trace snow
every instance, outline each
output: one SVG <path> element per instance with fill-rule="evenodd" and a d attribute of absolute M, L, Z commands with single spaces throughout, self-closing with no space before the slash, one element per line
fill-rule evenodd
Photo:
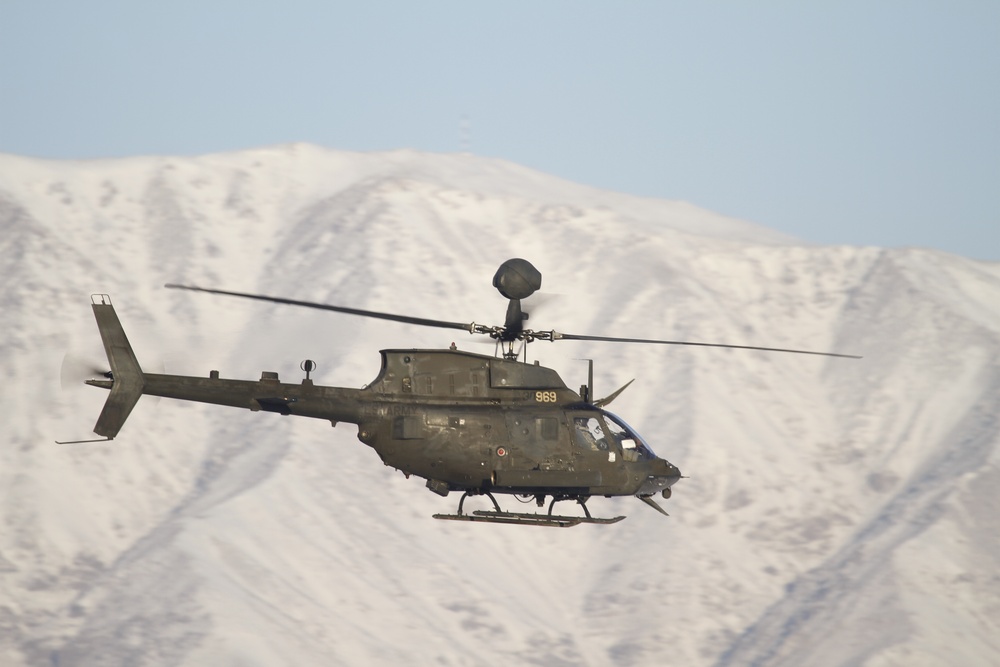
<path fill-rule="evenodd" d="M 929 250 L 809 246 L 766 229 L 676 202 L 633 197 L 577 185 L 500 160 L 402 151 L 361 154 L 295 144 L 218 155 L 63 162 L 0 155 L 0 255 L 5 279 L 1 406 L 6 435 L 0 446 L 0 664 L 245 665 L 361 664 L 728 665 L 977 665 L 999 663 L 1000 459 L 1000 266 Z M 430 516 L 454 505 L 382 465 L 351 427 L 144 397 L 114 442 L 63 446 L 52 441 L 86 437 L 107 394 L 87 386 L 60 391 L 59 366 L 67 349 L 101 362 L 103 353 L 89 304 L 90 292 L 110 293 L 141 364 L 177 373 L 256 378 L 263 369 L 295 379 L 304 358 L 318 361 L 318 383 L 359 387 L 376 376 L 379 348 L 447 346 L 488 351 L 461 334 L 161 289 L 166 282 L 191 283 L 455 321 L 502 322 L 505 303 L 489 283 L 499 262 L 518 255 L 540 268 L 547 298 L 528 308 L 535 329 L 839 351 L 866 355 L 859 361 L 708 349 L 535 343 L 528 351 L 574 386 L 586 381 L 586 358 L 594 358 L 598 396 L 637 379 L 611 406 L 685 473 L 662 517 L 634 499 L 593 499 L 592 511 L 629 517 L 615 526 L 549 530 L 433 521 Z"/>

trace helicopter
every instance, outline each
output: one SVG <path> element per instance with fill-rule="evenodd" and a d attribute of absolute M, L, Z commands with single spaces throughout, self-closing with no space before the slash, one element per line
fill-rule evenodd
<path fill-rule="evenodd" d="M 421 326 L 460 330 L 492 337 L 498 353 L 493 356 L 458 350 L 454 343 L 447 349 L 382 349 L 380 371 L 374 380 L 360 389 L 316 385 L 310 377 L 317 364 L 307 359 L 299 366 L 306 376 L 298 383 L 281 382 L 276 372 L 263 371 L 258 381 L 222 378 L 216 369 L 204 377 L 147 373 L 141 369 L 108 294 L 92 294 L 92 307 L 111 370 L 85 382 L 110 391 L 94 429 L 100 439 L 68 441 L 59 444 L 114 440 L 142 394 L 330 421 L 358 425 L 357 439 L 374 449 L 385 465 L 425 480 L 427 489 L 445 498 L 452 492 L 462 493 L 455 514 L 433 514 L 434 519 L 557 527 L 618 523 L 626 516 L 594 517 L 586 504 L 593 496 L 634 496 L 662 514 L 668 514 L 653 498 L 654 494 L 668 500 L 682 475 L 675 465 L 655 454 L 649 444 L 624 420 L 605 409 L 631 382 L 604 398 L 593 399 L 593 361 L 589 367 L 588 384 L 570 390 L 555 370 L 527 361 L 527 345 L 532 342 L 568 340 L 732 348 L 850 358 L 855 355 L 739 345 L 584 335 L 525 328 L 528 315 L 520 303 L 541 288 L 541 274 L 529 261 L 517 257 L 502 263 L 492 282 L 508 303 L 504 325 L 493 326 L 428 319 L 263 295 L 176 284 L 164 287 L 330 311 Z M 512 512 L 501 509 L 496 495 L 512 495 L 541 509 L 550 498 L 547 512 Z M 487 496 L 493 508 L 466 512 L 463 504 L 470 496 Z M 556 502 L 573 501 L 580 505 L 584 515 L 554 514 Z"/>

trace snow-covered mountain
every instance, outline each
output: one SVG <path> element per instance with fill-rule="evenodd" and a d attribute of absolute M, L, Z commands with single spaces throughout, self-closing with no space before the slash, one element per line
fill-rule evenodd
<path fill-rule="evenodd" d="M 580 186 L 509 163 L 467 155 L 357 154 L 292 145 L 221 155 L 59 162 L 0 155 L 0 266 L 4 278 L 0 458 L 0 665 L 326 665 L 330 664 L 545 665 L 987 665 L 1000 660 L 1000 266 L 928 250 L 809 246 L 771 231 L 678 202 L 638 198 Z M 265 369 L 296 379 L 303 358 L 318 361 L 318 383 L 359 387 L 376 376 L 379 348 L 447 346 L 489 352 L 459 334 L 162 289 L 164 282 L 190 283 L 448 320 L 501 323 L 506 304 L 489 283 L 498 264 L 517 255 L 539 267 L 548 298 L 529 311 L 535 329 L 840 351 L 865 355 L 858 361 L 714 349 L 535 343 L 528 351 L 574 386 L 586 381 L 585 357 L 595 359 L 598 395 L 638 378 L 612 406 L 685 473 L 662 517 L 634 499 L 594 499 L 589 507 L 599 515 L 628 514 L 621 524 L 559 530 L 433 521 L 430 515 L 456 505 L 382 465 L 352 427 L 144 397 L 114 442 L 59 446 L 52 441 L 88 437 L 107 393 L 83 385 L 59 389 L 65 351 L 104 363 L 89 294 L 110 293 L 140 361 L 147 369 L 254 379 Z"/>

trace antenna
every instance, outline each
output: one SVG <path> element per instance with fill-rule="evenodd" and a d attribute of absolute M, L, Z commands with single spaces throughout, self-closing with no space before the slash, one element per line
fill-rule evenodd
<path fill-rule="evenodd" d="M 593 399 L 593 380 L 594 364 L 593 359 L 579 358 L 577 360 L 588 362 L 588 380 L 586 385 L 581 387 L 581 394 L 585 402 L 590 403 Z"/>
<path fill-rule="evenodd" d="M 460 119 L 459 126 L 459 152 L 464 153 L 471 153 L 471 122 L 469 117 L 467 114 L 463 114 Z"/>

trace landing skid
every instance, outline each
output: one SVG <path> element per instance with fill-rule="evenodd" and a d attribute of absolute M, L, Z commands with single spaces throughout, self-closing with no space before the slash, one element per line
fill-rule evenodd
<path fill-rule="evenodd" d="M 619 516 L 611 518 L 602 518 L 552 515 L 532 513 L 517 513 L 477 510 L 470 514 L 433 514 L 434 519 L 479 522 L 556 527 L 572 527 L 582 523 L 597 524 L 612 524 L 623 520 L 626 516 Z"/>
<path fill-rule="evenodd" d="M 595 524 L 612 524 L 623 520 L 626 516 L 619 516 L 611 518 L 596 518 L 591 516 L 583 498 L 554 498 L 547 514 L 506 512 L 501 509 L 494 496 L 488 492 L 484 492 L 493 503 L 495 510 L 476 510 L 469 514 L 465 514 L 462 510 L 465 498 L 471 495 L 478 495 L 467 492 L 461 497 L 457 514 L 434 514 L 433 518 L 443 520 L 498 523 L 506 524 L 554 527 L 572 527 L 582 523 Z M 569 516 L 553 515 L 552 510 L 556 501 L 574 499 L 584 508 L 585 516 Z"/>

